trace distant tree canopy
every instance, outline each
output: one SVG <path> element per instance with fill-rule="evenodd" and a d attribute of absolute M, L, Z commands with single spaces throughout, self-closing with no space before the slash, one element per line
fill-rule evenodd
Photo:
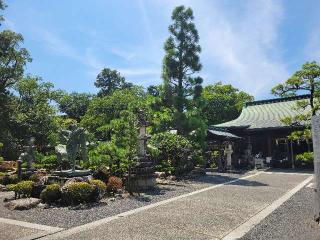
<path fill-rule="evenodd" d="M 224 85 L 220 82 L 210 85 L 209 85 L 204 88 L 203 94 L 204 101 L 203 114 L 205 117 L 207 124 L 210 125 L 221 123 L 232 120 L 238 117 L 240 114 L 245 102 L 253 101 L 253 96 L 249 95 L 249 94 L 239 90 L 231 85 L 230 84 Z"/>
<path fill-rule="evenodd" d="M 122 77 L 118 71 L 109 69 L 110 68 L 104 68 L 98 75 L 94 84 L 94 85 L 101 90 L 98 92 L 98 96 L 105 96 L 110 94 L 116 90 L 128 88 L 132 87 L 132 84 L 125 81 L 125 79 L 123 76 Z"/>
<path fill-rule="evenodd" d="M 74 119 L 80 122 L 81 118 L 84 116 L 91 101 L 94 95 L 86 93 L 81 93 L 73 92 L 69 94 L 62 91 L 61 96 L 59 96 L 57 100 L 59 104 L 59 110 L 64 113 L 70 118 Z"/>
<path fill-rule="evenodd" d="M 173 106 L 175 110 L 175 127 L 179 133 L 186 134 L 187 124 L 188 126 L 185 110 L 192 108 L 193 103 L 192 99 L 200 98 L 202 87 L 202 78 L 198 76 L 194 76 L 194 74 L 200 71 L 202 67 L 200 63 L 199 56 L 201 49 L 200 45 L 198 44 L 199 40 L 198 32 L 193 21 L 193 12 L 191 8 L 186 8 L 183 6 L 179 6 L 174 9 L 172 15 L 172 23 L 169 27 L 170 36 L 166 41 L 164 46 L 165 54 L 163 61 L 162 75 L 164 88 L 164 102 L 169 106 Z"/>

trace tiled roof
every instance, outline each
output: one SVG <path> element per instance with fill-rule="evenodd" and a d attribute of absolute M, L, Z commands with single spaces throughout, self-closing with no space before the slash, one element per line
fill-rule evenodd
<path fill-rule="evenodd" d="M 220 124 L 214 125 L 213 128 L 238 128 L 255 129 L 276 128 L 289 127 L 280 121 L 286 117 L 293 117 L 299 114 L 309 112 L 310 108 L 304 110 L 300 110 L 295 109 L 297 101 L 307 99 L 310 95 L 303 95 L 299 96 L 274 99 L 258 101 L 250 102 L 246 104 L 238 118 L 234 120 Z"/>

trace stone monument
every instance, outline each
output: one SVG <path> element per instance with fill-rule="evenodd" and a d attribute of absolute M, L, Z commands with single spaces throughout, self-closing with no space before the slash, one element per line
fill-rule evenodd
<path fill-rule="evenodd" d="M 24 152 L 20 154 L 18 162 L 19 161 L 23 162 L 26 161 L 27 165 L 27 171 L 33 171 L 32 165 L 35 161 L 35 151 L 36 147 L 34 143 L 35 143 L 35 138 L 33 137 L 31 137 L 28 142 L 28 145 L 24 146 L 23 145 L 24 151 Z"/>
<path fill-rule="evenodd" d="M 60 144 L 55 148 L 59 165 L 59 170 L 54 172 L 54 175 L 70 177 L 79 176 L 86 176 L 91 174 L 91 170 L 76 170 L 76 162 L 78 155 L 80 156 L 82 161 L 87 161 L 87 150 L 86 143 L 85 132 L 84 128 L 78 128 L 75 124 L 69 125 L 69 130 L 64 130 L 60 131 L 60 139 L 63 144 Z M 62 165 L 66 160 L 69 165 L 70 169 L 64 170 Z"/>
<path fill-rule="evenodd" d="M 129 179 L 130 185 L 131 190 L 136 191 L 143 190 L 154 187 L 156 182 L 155 181 L 155 177 L 153 163 L 150 157 L 147 153 L 147 141 L 151 136 L 147 134 L 146 127 L 148 126 L 148 122 L 146 121 L 144 112 L 140 110 L 138 113 L 138 124 L 139 129 L 138 144 L 138 155 L 135 159 L 137 164 L 132 168 Z"/>

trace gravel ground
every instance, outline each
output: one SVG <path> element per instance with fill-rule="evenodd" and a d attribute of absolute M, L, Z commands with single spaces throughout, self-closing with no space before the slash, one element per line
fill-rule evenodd
<path fill-rule="evenodd" d="M 94 206 L 87 207 L 75 210 L 64 207 L 44 209 L 38 207 L 33 209 L 21 211 L 11 211 L 4 207 L 4 198 L 8 197 L 8 193 L 0 193 L 0 217 L 41 224 L 64 228 L 69 228 L 77 226 L 111 216 L 156 202 L 184 194 L 216 184 L 227 182 L 252 173 L 253 172 L 229 173 L 222 173 L 210 172 L 205 176 L 194 179 L 176 181 L 174 185 L 159 185 L 152 191 L 142 193 L 138 196 L 130 197 L 122 199 L 118 199 Z"/>
<path fill-rule="evenodd" d="M 288 239 L 293 240 L 320 240 L 320 226 L 313 221 L 313 191 L 311 188 L 305 187 L 298 192 L 291 198 L 282 205 L 244 236 L 241 240 L 250 240 L 248 239 L 260 240 L 279 239 L 284 240 Z"/>

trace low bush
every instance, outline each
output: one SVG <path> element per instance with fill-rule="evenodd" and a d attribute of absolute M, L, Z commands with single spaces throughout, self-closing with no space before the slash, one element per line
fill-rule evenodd
<path fill-rule="evenodd" d="M 62 194 L 60 186 L 57 184 L 51 184 L 47 186 L 46 187 L 42 192 L 41 191 L 40 198 L 41 198 L 43 202 L 50 204 L 51 204 L 59 200 L 60 199 Z"/>
<path fill-rule="evenodd" d="M 105 183 L 100 180 L 90 180 L 89 182 L 92 187 L 93 187 L 92 200 L 94 201 L 98 200 L 102 198 L 106 191 L 107 186 L 106 185 Z"/>
<path fill-rule="evenodd" d="M 179 175 L 190 170 L 189 164 L 188 155 L 190 155 L 190 150 L 192 149 L 192 145 L 190 141 L 186 138 L 182 136 L 168 132 L 163 133 L 159 133 L 152 136 L 150 143 L 154 148 L 158 149 L 157 155 L 152 155 L 153 158 L 156 159 L 157 171 L 163 171 L 169 174 Z M 152 151 L 151 154 L 156 151 Z"/>
<path fill-rule="evenodd" d="M 29 197 L 31 196 L 34 184 L 34 182 L 32 181 L 22 181 L 18 183 L 17 183 L 15 188 L 15 192 L 17 193 L 19 197 L 21 196 L 25 197 Z"/>
<path fill-rule="evenodd" d="M 122 188 L 123 187 L 123 183 L 121 178 L 115 176 L 111 176 L 109 179 L 106 188 L 107 186 L 107 191 L 110 192 L 115 192 Z"/>
<path fill-rule="evenodd" d="M 96 179 L 100 180 L 104 182 L 108 182 L 108 180 L 110 176 L 110 170 L 106 167 L 99 167 L 99 169 L 95 171 L 94 170 L 93 177 L 95 179 Z"/>
<path fill-rule="evenodd" d="M 16 191 L 16 184 L 8 184 L 6 187 L 7 191 Z"/>
<path fill-rule="evenodd" d="M 36 182 L 39 182 L 43 176 L 47 175 L 43 173 L 36 173 L 32 174 L 29 178 L 29 180 Z"/>
<path fill-rule="evenodd" d="M 92 201 L 92 196 L 94 188 L 93 186 L 86 182 L 72 182 L 72 183 L 65 185 L 62 189 L 62 202 L 67 205 L 75 205 L 77 204 L 90 202 L 91 199 Z"/>

